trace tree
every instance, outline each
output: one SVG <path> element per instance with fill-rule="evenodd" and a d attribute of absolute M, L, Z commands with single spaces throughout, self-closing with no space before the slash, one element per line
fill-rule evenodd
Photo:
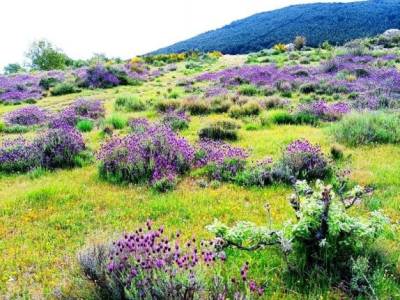
<path fill-rule="evenodd" d="M 40 40 L 32 43 L 32 44 L 26 55 L 29 61 L 29 65 L 31 69 L 38 70 L 43 70 L 64 69 L 72 61 L 69 57 L 60 50 L 56 48 L 49 42 L 45 40 Z"/>
<path fill-rule="evenodd" d="M 4 74 L 8 75 L 18 73 L 23 72 L 25 71 L 23 67 L 20 64 L 16 63 L 10 63 L 4 67 Z"/>

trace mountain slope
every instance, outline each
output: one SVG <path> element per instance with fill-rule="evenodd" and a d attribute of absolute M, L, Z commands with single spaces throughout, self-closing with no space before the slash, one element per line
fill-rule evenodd
<path fill-rule="evenodd" d="M 307 37 L 308 45 L 316 46 L 327 40 L 335 44 L 340 44 L 352 39 L 374 35 L 381 33 L 387 29 L 400 27 L 400 0 L 371 0 L 362 2 L 340 3 L 320 3 L 300 5 L 296 5 L 268 12 L 260 13 L 232 23 L 219 29 L 207 32 L 186 40 L 158 50 L 153 53 L 164 53 L 181 52 L 194 49 L 205 51 L 218 50 L 227 54 L 235 54 L 248 53 L 270 47 L 279 42 L 290 43 L 298 34 Z"/>

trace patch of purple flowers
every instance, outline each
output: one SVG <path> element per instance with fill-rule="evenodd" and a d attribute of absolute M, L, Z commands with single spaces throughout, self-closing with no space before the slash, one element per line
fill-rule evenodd
<path fill-rule="evenodd" d="M 96 120 L 105 116 L 105 111 L 104 106 L 101 100 L 96 100 L 78 99 L 66 108 L 54 116 L 50 123 L 50 127 L 55 128 L 68 126 L 73 127 L 77 124 L 78 121 L 82 119 L 89 119 Z"/>
<path fill-rule="evenodd" d="M 97 156 L 101 161 L 100 173 L 104 177 L 112 181 L 119 182 L 129 182 L 133 183 L 148 182 L 153 183 L 164 178 L 171 178 L 184 173 L 190 169 L 194 158 L 194 150 L 188 142 L 183 138 L 174 133 L 169 127 L 157 124 L 153 124 L 143 130 L 133 133 L 125 137 L 115 137 L 103 144 Z"/>
<path fill-rule="evenodd" d="M 338 102 L 331 104 L 321 100 L 307 104 L 303 104 L 298 107 L 299 112 L 306 113 L 310 114 L 322 119 L 330 121 L 336 120 L 340 118 L 351 111 L 350 105 L 344 102 Z"/>
<path fill-rule="evenodd" d="M 310 142 L 304 139 L 300 139 L 293 142 L 287 146 L 279 163 L 279 168 L 283 172 L 287 172 L 286 177 L 292 177 L 295 179 L 304 179 L 308 180 L 325 178 L 330 172 L 330 167 L 322 152 L 320 147 L 312 145 Z"/>
<path fill-rule="evenodd" d="M 4 141 L 0 148 L 0 170 L 8 173 L 17 172 L 25 172 L 31 169 L 39 167 L 50 169 L 72 167 L 75 163 L 74 159 L 81 151 L 85 149 L 85 145 L 82 136 L 74 129 L 69 126 L 64 128 L 50 129 L 30 142 L 22 138 Z"/>
<path fill-rule="evenodd" d="M 145 228 L 140 228 L 134 232 L 129 234 L 125 234 L 120 240 L 113 242 L 109 256 L 108 271 L 110 278 L 113 278 L 122 283 L 125 290 L 136 299 L 194 299 L 197 293 L 201 293 L 204 287 L 200 280 L 199 276 L 200 266 L 211 267 L 216 261 L 225 258 L 219 255 L 208 242 L 201 242 L 201 246 L 199 247 L 195 238 L 185 242 L 179 241 L 180 233 L 176 234 L 176 239 L 170 239 L 165 235 L 163 227 L 154 230 L 150 221 L 147 221 Z"/>
<path fill-rule="evenodd" d="M 13 111 L 5 114 L 4 119 L 7 124 L 14 125 L 19 125 L 28 126 L 42 124 L 46 122 L 48 118 L 48 114 L 45 110 L 33 105 L 27 106 Z"/>

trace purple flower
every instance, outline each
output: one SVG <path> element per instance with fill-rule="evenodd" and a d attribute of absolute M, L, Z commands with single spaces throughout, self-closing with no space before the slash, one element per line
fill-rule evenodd
<path fill-rule="evenodd" d="M 29 126 L 33 125 L 42 124 L 47 121 L 48 115 L 46 111 L 36 106 L 32 105 L 31 106 L 27 106 L 13 111 L 5 114 L 4 119 L 7 124 L 16 125 L 20 125 Z"/>

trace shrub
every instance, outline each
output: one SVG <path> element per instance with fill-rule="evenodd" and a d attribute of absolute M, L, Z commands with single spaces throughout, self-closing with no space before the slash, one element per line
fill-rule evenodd
<path fill-rule="evenodd" d="M 171 111 L 175 110 L 180 107 L 180 102 L 175 100 L 165 100 L 158 102 L 156 105 L 156 109 L 160 112 L 164 112 Z"/>
<path fill-rule="evenodd" d="M 342 159 L 344 156 L 344 151 L 342 146 L 335 144 L 336 145 L 332 145 L 330 149 L 330 152 L 333 159 L 338 160 Z"/>
<path fill-rule="evenodd" d="M 206 114 L 210 113 L 211 108 L 210 107 L 210 103 L 207 101 L 203 99 L 193 98 L 189 99 L 186 99 L 182 104 L 182 108 L 186 111 L 190 112 L 191 115 L 199 115 Z"/>
<path fill-rule="evenodd" d="M 271 109 L 282 108 L 286 107 L 289 103 L 289 101 L 276 96 L 271 96 L 273 97 L 269 97 L 263 102 L 266 109 Z"/>
<path fill-rule="evenodd" d="M 137 133 L 139 132 L 143 132 L 149 129 L 151 125 L 151 123 L 145 118 L 132 118 L 134 119 L 130 119 L 128 122 L 129 127 L 133 130 L 131 131 Z"/>
<path fill-rule="evenodd" d="M 111 126 L 115 129 L 122 129 L 127 126 L 128 121 L 127 120 L 125 117 L 119 114 L 112 114 L 111 116 L 106 119 L 106 124 L 112 125 Z"/>
<path fill-rule="evenodd" d="M 245 169 L 246 161 L 240 158 L 229 158 L 220 163 L 212 163 L 208 164 L 205 168 L 205 173 L 209 180 L 226 181 L 233 181 L 237 175 Z"/>
<path fill-rule="evenodd" d="M 33 141 L 33 145 L 38 148 L 41 154 L 41 166 L 47 169 L 51 169 L 71 167 L 75 166 L 75 157 L 86 148 L 81 134 L 71 127 L 62 128 L 50 129 L 46 132 L 38 137 Z"/>
<path fill-rule="evenodd" d="M 123 97 L 118 97 L 115 102 L 115 108 L 116 110 L 120 110 L 130 112 L 142 111 L 146 109 L 146 106 L 144 102 L 140 99 L 134 96 L 125 96 Z"/>
<path fill-rule="evenodd" d="M 250 96 L 254 96 L 259 94 L 260 93 L 259 89 L 255 86 L 250 84 L 245 84 L 247 85 L 241 85 L 239 88 L 238 93 L 241 95 Z"/>
<path fill-rule="evenodd" d="M 189 116 L 187 116 L 185 112 L 181 112 L 171 111 L 172 112 L 168 112 L 163 116 L 162 121 L 163 124 L 170 127 L 171 128 L 175 131 L 186 129 L 189 127 L 189 120 L 190 122 Z"/>
<path fill-rule="evenodd" d="M 93 128 L 93 121 L 89 119 L 85 119 L 78 121 L 78 122 L 76 126 L 79 131 L 84 132 L 90 132 Z"/>
<path fill-rule="evenodd" d="M 354 113 L 346 116 L 338 123 L 332 126 L 331 131 L 332 134 L 338 142 L 346 144 L 350 146 L 373 144 L 400 143 L 400 120 L 399 115 L 381 112 L 377 113 L 370 113 Z"/>
<path fill-rule="evenodd" d="M 201 139 L 224 140 L 237 140 L 238 138 L 238 134 L 237 129 L 241 127 L 239 125 L 234 122 L 226 120 L 222 120 L 224 121 L 217 121 L 208 125 L 208 126 L 202 128 L 199 132 L 199 136 Z"/>
<path fill-rule="evenodd" d="M 228 111 L 232 105 L 232 101 L 224 97 L 215 97 L 217 98 L 213 98 L 210 102 L 210 108 L 212 112 L 219 113 L 224 113 L 228 112 Z"/>
<path fill-rule="evenodd" d="M 311 143 L 306 140 L 296 140 L 287 146 L 277 166 L 278 172 L 282 173 L 283 177 L 282 179 L 289 182 L 295 179 L 303 179 L 307 180 L 318 179 L 324 179 L 329 175 L 331 171 L 330 167 L 321 150 L 320 147 L 312 145 Z"/>
<path fill-rule="evenodd" d="M 79 85 L 84 87 L 91 88 L 110 88 L 118 85 L 122 82 L 120 80 L 112 70 L 100 64 L 97 64 L 86 69 L 85 72 L 80 80 Z"/>
<path fill-rule="evenodd" d="M 171 178 L 184 173 L 189 170 L 194 158 L 194 151 L 186 140 L 176 135 L 169 127 L 153 124 L 142 131 L 134 133 L 122 138 L 116 137 L 103 144 L 98 155 L 101 162 L 100 167 L 100 176 L 113 182 L 128 183 L 139 183 L 154 182 L 164 177 Z"/>
<path fill-rule="evenodd" d="M 275 180 L 274 176 L 273 163 L 272 159 L 267 158 L 245 169 L 241 172 L 237 174 L 233 181 L 242 186 L 259 186 L 263 187 L 272 184 Z"/>
<path fill-rule="evenodd" d="M 0 131 L 4 133 L 11 134 L 20 134 L 24 133 L 29 132 L 30 128 L 29 126 L 17 125 L 13 125 L 11 126 L 4 126 Z"/>
<path fill-rule="evenodd" d="M 48 113 L 45 110 L 33 105 L 27 106 L 13 111 L 5 114 L 4 119 L 7 124 L 14 125 L 18 125 L 29 126 L 33 125 L 42 124 L 46 122 L 48 117 Z"/>
<path fill-rule="evenodd" d="M 295 38 L 293 43 L 296 50 L 300 50 L 304 48 L 306 44 L 306 38 L 303 36 L 296 36 L 296 38 Z"/>
<path fill-rule="evenodd" d="M 175 178 L 172 178 L 164 177 L 156 181 L 152 184 L 153 189 L 158 192 L 160 193 L 164 193 L 166 192 L 174 189 L 176 185 L 176 181 Z"/>
<path fill-rule="evenodd" d="M 294 118 L 289 112 L 285 111 L 276 111 L 272 113 L 271 112 L 270 118 L 272 123 L 275 124 L 295 124 L 295 122 Z"/>
<path fill-rule="evenodd" d="M 319 119 L 322 119 L 328 121 L 333 121 L 339 119 L 344 115 L 349 113 L 351 108 L 347 103 L 343 102 L 338 102 L 331 104 L 329 104 L 322 100 L 316 101 L 311 103 L 299 105 L 297 114 L 301 114 L 300 113 L 309 115 L 314 116 Z"/>
<path fill-rule="evenodd" d="M 85 146 L 81 135 L 71 127 L 51 129 L 34 139 L 32 143 L 21 138 L 11 141 L 4 141 L 0 149 L 0 171 L 9 172 L 25 172 L 35 168 L 41 167 L 47 169 L 53 169 L 58 168 L 71 167 L 75 165 L 75 158 L 80 152 L 84 150 Z"/>
<path fill-rule="evenodd" d="M 246 116 L 258 115 L 261 111 L 260 103 L 253 101 L 250 102 L 246 103 L 242 106 L 235 105 L 230 108 L 229 111 L 229 115 L 234 118 L 238 118 Z"/>
<path fill-rule="evenodd" d="M 235 247 L 241 249 L 253 251 L 270 246 L 279 247 L 283 256 L 288 264 L 288 270 L 297 282 L 308 282 L 317 280 L 322 277 L 330 279 L 330 283 L 335 286 L 339 283 L 358 287 L 360 277 L 368 281 L 367 274 L 360 276 L 361 270 L 367 271 L 369 263 L 368 255 L 371 251 L 375 241 L 382 235 L 385 226 L 388 222 L 387 218 L 378 212 L 373 212 L 367 221 L 350 215 L 345 210 L 350 207 L 346 203 L 350 202 L 354 204 L 362 198 L 363 190 L 358 186 L 343 195 L 336 195 L 330 186 L 325 186 L 318 181 L 314 190 L 305 182 L 298 181 L 295 186 L 295 192 L 290 198 L 290 203 L 296 215 L 297 221 L 285 227 L 285 231 L 273 230 L 270 225 L 258 226 L 252 223 L 243 221 L 239 222 L 233 227 L 229 227 L 217 220 L 206 228 L 216 235 L 219 240 L 220 247 Z M 270 216 L 269 208 L 267 205 L 267 212 Z"/>
<path fill-rule="evenodd" d="M 18 138 L 13 140 L 4 140 L 1 145 L 0 150 L 0 171 L 8 173 L 19 172 L 26 172 L 40 165 L 41 158 L 41 154 L 38 148 L 33 146 L 31 143 L 22 138 Z"/>
<path fill-rule="evenodd" d="M 105 116 L 105 110 L 103 104 L 100 100 L 94 100 L 78 99 L 71 104 L 66 108 L 57 114 L 50 122 L 50 127 L 54 128 L 67 126 L 74 127 L 80 119 L 89 119 L 96 120 Z"/>
<path fill-rule="evenodd" d="M 62 82 L 64 83 L 58 83 L 52 88 L 51 88 L 50 92 L 52 96 L 57 96 L 69 94 L 73 93 L 77 93 L 81 91 L 75 84 L 67 82 Z"/>
<path fill-rule="evenodd" d="M 165 233 L 164 226 L 153 230 L 151 221 L 147 221 L 146 225 L 131 233 L 126 233 L 118 240 L 111 243 L 94 245 L 79 253 L 78 258 L 82 270 L 86 277 L 94 283 L 102 299 L 171 299 L 184 300 L 207 299 L 256 299 L 264 294 L 264 287 L 248 277 L 249 263 L 245 263 L 240 270 L 240 279 L 235 278 L 227 283 L 217 270 L 216 265 L 225 262 L 226 254 L 217 250 L 218 242 L 202 241 L 199 246 L 196 238 L 186 241 L 181 241 L 179 232 L 171 238 Z"/>

